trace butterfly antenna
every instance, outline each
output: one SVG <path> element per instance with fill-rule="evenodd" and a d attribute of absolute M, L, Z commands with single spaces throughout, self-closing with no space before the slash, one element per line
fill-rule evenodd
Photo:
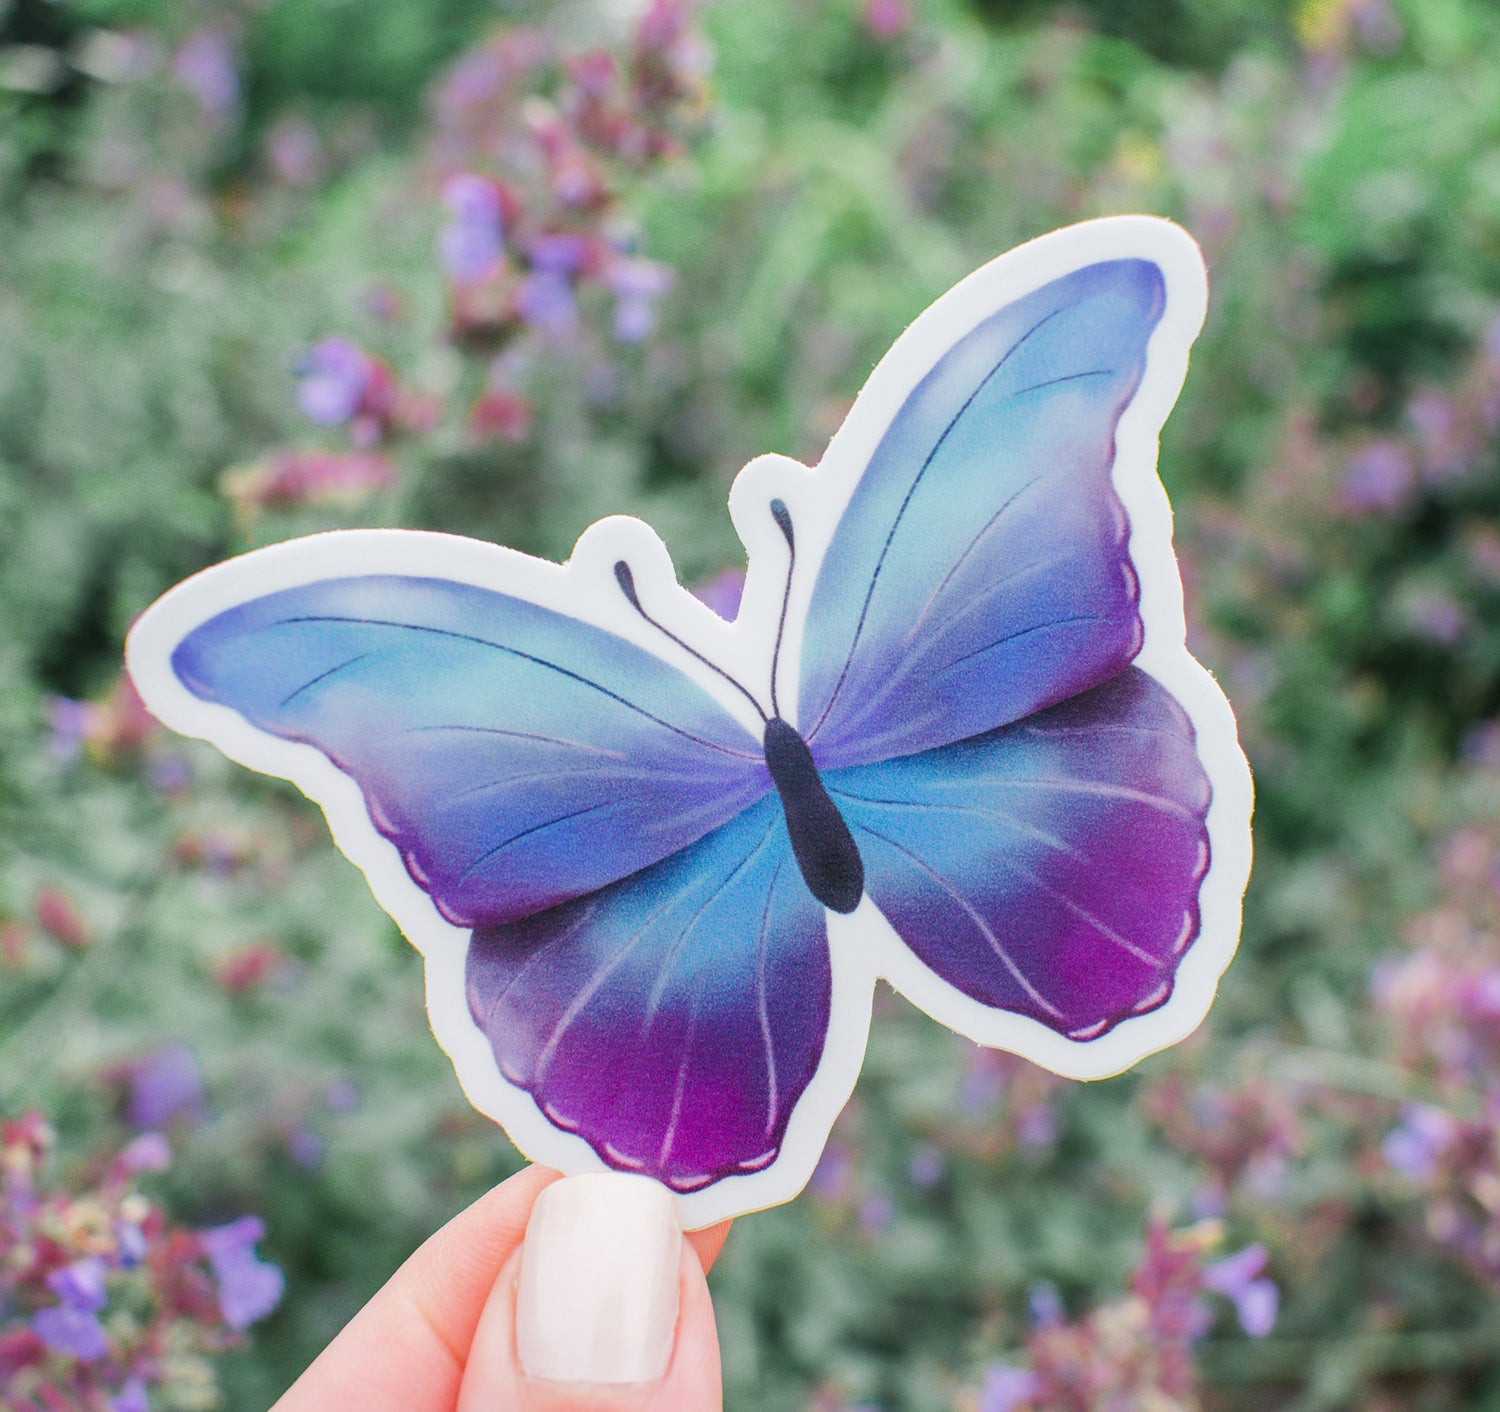
<path fill-rule="evenodd" d="M 739 682 L 722 669 L 665 627 L 645 610 L 639 599 L 631 569 L 626 561 L 620 560 L 614 564 L 614 574 L 623 594 L 640 616 L 688 653 L 732 685 L 749 701 L 764 722 L 770 719 L 756 698 Z"/>
<path fill-rule="evenodd" d="M 781 714 L 777 697 L 777 685 L 779 658 L 789 605 L 790 592 L 795 564 L 795 548 L 792 522 L 788 508 L 782 500 L 778 498 L 771 501 L 770 506 L 771 513 L 787 542 L 789 554 L 788 566 L 776 636 L 771 669 L 771 698 L 773 714 L 779 718 Z"/>

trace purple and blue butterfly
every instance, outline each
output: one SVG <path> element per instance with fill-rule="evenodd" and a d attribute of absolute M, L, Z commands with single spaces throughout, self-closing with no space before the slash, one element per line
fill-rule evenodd
<path fill-rule="evenodd" d="M 750 559 L 736 621 L 723 622 L 679 588 L 662 544 L 638 521 L 609 519 L 591 528 L 564 567 L 454 536 L 356 530 L 274 546 L 205 572 L 164 596 L 132 631 L 128 661 L 142 696 L 165 721 L 256 768 L 291 779 L 325 807 L 337 840 L 427 959 L 429 1012 L 470 1096 L 533 1157 L 568 1170 L 602 1166 L 649 1174 L 678 1192 L 689 1226 L 786 1199 L 801 1188 L 858 1073 L 878 976 L 956 1030 L 1080 1078 L 1112 1073 L 1183 1036 L 1201 1020 L 1235 944 L 1249 857 L 1250 782 L 1227 702 L 1186 648 L 1168 505 L 1155 472 L 1157 433 L 1178 392 L 1207 298 L 1201 260 L 1188 236 L 1163 221 L 1131 216 L 1084 224 L 1038 240 L 978 271 L 920 318 L 879 366 L 817 470 L 763 456 L 737 479 L 730 506 Z"/>

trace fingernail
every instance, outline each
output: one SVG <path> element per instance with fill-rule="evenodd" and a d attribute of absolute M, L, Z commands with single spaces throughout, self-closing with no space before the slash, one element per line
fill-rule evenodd
<path fill-rule="evenodd" d="M 517 1349 L 523 1371 L 533 1380 L 618 1386 L 651 1384 L 663 1378 L 670 1360 L 677 1318 L 682 1234 L 671 1192 L 650 1178 L 620 1173 L 594 1173 L 565 1178 L 545 1188 L 532 1210 L 523 1247 L 517 1303 Z"/>

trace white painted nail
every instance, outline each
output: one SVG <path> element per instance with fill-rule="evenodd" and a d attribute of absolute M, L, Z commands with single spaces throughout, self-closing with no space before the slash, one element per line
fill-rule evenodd
<path fill-rule="evenodd" d="M 592 1173 L 565 1178 L 545 1188 L 532 1210 L 522 1253 L 517 1308 L 517 1348 L 522 1370 L 532 1380 L 617 1386 L 645 1386 L 661 1380 L 670 1361 L 677 1319 L 682 1234 L 672 1193 L 650 1178 L 620 1173 Z"/>

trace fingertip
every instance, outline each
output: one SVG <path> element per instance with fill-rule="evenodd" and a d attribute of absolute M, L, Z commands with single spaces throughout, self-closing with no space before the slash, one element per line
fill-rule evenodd
<path fill-rule="evenodd" d="M 470 1351 L 457 1412 L 487 1412 L 500 1407 L 527 1412 L 562 1412 L 585 1407 L 594 1412 L 710 1412 L 722 1406 L 719 1351 L 713 1311 L 701 1260 L 692 1241 L 683 1239 L 670 1199 L 653 1182 L 619 1174 L 567 1179 L 536 1208 L 524 1243 L 502 1269 L 481 1317 Z M 664 1298 L 662 1260 L 676 1273 Z"/>

